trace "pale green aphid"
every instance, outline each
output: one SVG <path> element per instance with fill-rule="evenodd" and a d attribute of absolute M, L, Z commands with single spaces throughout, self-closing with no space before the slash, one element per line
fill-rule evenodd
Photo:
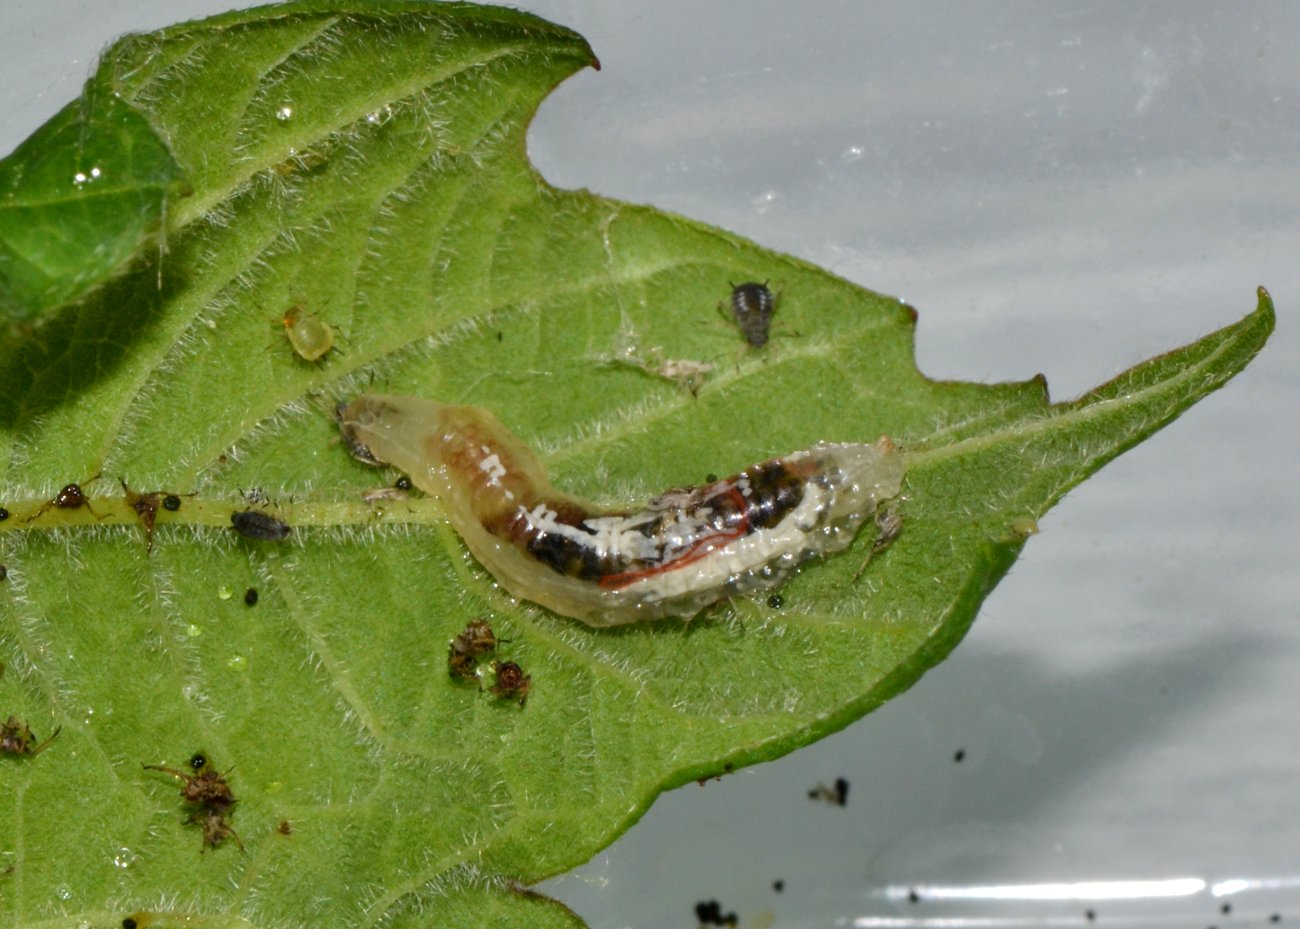
<path fill-rule="evenodd" d="M 311 362 L 317 361 L 330 351 L 334 343 L 334 331 L 329 325 L 313 315 L 306 312 L 299 306 L 295 305 L 285 313 L 282 320 L 288 340 L 296 353 L 305 360 Z"/>

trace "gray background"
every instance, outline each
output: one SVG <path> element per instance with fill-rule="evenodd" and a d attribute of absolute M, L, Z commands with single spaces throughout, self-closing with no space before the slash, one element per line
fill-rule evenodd
<path fill-rule="evenodd" d="M 534 160 L 553 183 L 658 206 L 737 231 L 919 307 L 918 362 L 927 376 L 994 382 L 1046 373 L 1054 399 L 1070 398 L 1135 363 L 1232 321 L 1254 307 L 1254 286 L 1266 283 L 1279 305 L 1279 330 L 1263 355 L 1228 388 L 1070 494 L 1046 519 L 955 655 L 901 698 L 840 734 L 783 760 L 663 797 L 627 836 L 576 873 L 545 884 L 599 929 L 694 926 L 693 903 L 715 898 L 746 927 L 1087 924 L 1149 926 L 1265 925 L 1269 914 L 1300 922 L 1300 623 L 1297 616 L 1297 340 L 1292 309 L 1300 292 L 1300 3 L 653 2 L 556 0 L 523 5 L 585 34 L 605 67 L 570 79 L 544 106 L 530 137 Z M 0 17 L 0 151 L 7 151 L 77 93 L 98 49 L 118 34 L 224 9 L 218 2 L 5 2 Z M 845 809 L 807 800 L 807 789 L 842 776 L 852 783 Z"/>

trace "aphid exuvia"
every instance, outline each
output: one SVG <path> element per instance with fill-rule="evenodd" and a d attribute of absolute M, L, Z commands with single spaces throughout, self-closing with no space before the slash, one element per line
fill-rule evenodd
<path fill-rule="evenodd" d="M 27 724 L 12 714 L 0 727 L 0 753 L 13 755 L 33 757 L 43 752 L 61 732 L 61 725 L 45 741 L 39 741 Z"/>
<path fill-rule="evenodd" d="M 903 459 L 886 436 L 873 444 L 821 444 L 752 466 L 735 475 L 702 486 L 671 489 L 641 507 L 603 508 L 555 490 L 535 455 L 484 408 L 443 404 L 417 397 L 366 395 L 336 410 L 347 446 L 364 462 L 390 464 L 408 473 L 417 487 L 436 496 L 470 551 L 509 593 L 598 627 L 665 617 L 689 618 L 719 599 L 777 585 L 802 561 L 849 546 L 862 522 L 901 489 Z"/>
<path fill-rule="evenodd" d="M 480 657 L 494 650 L 498 641 L 490 624 L 484 619 L 471 620 L 461 633 L 451 640 L 449 644 L 448 666 L 451 676 L 463 680 L 477 680 L 477 662 Z"/>

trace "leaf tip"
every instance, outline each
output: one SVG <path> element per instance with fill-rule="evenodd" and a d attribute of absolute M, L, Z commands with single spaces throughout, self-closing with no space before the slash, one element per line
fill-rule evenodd
<path fill-rule="evenodd" d="M 1257 288 L 1257 304 L 1256 313 L 1260 314 L 1270 322 L 1270 329 L 1275 319 L 1275 307 L 1271 295 L 1264 285 L 1259 285 Z"/>

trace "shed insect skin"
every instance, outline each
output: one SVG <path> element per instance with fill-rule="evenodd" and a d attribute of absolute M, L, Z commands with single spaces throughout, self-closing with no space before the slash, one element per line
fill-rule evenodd
<path fill-rule="evenodd" d="M 26 522 L 31 523 L 52 508 L 71 510 L 80 508 L 84 506 L 93 516 L 99 517 L 90 506 L 83 489 L 81 485 L 76 483 L 68 483 L 53 498 L 42 505 Z M 101 475 L 97 474 L 85 482 L 89 484 L 98 479 Z"/>
<path fill-rule="evenodd" d="M 464 630 L 449 642 L 448 662 L 449 674 L 455 679 L 474 682 L 478 680 L 477 665 L 479 658 L 495 649 L 497 644 L 508 640 L 497 639 L 491 626 L 486 619 L 473 619 L 465 626 Z"/>
<path fill-rule="evenodd" d="M 519 706 L 524 706 L 531 689 L 531 676 L 525 674 L 520 666 L 513 661 L 493 662 L 496 681 L 490 689 L 495 696 L 505 699 L 518 698 Z"/>
<path fill-rule="evenodd" d="M 26 757 L 34 757 L 42 753 L 55 739 L 61 733 L 61 725 L 49 737 L 35 745 L 37 738 L 26 723 L 11 714 L 6 722 L 0 725 L 0 753 Z"/>
<path fill-rule="evenodd" d="M 192 775 L 177 769 L 162 765 L 143 765 L 144 769 L 166 773 L 182 781 L 181 798 L 193 807 L 186 822 L 199 825 L 203 832 L 203 848 L 215 847 L 226 838 L 233 838 L 240 850 L 244 850 L 242 842 L 227 820 L 237 802 L 227 780 L 230 769 L 223 773 L 217 771 L 205 755 L 199 751 L 190 758 L 189 767 L 196 772 Z"/>
<path fill-rule="evenodd" d="M 345 443 L 362 461 L 391 464 L 409 474 L 415 486 L 439 498 L 450 522 L 470 550 L 508 593 L 597 627 L 670 617 L 689 618 L 719 599 L 777 585 L 803 560 L 846 548 L 865 519 L 900 491 L 904 470 L 902 457 L 885 436 L 873 444 L 822 444 L 754 465 L 731 477 L 699 487 L 672 488 L 640 507 L 603 508 L 555 490 L 534 454 L 484 408 L 448 405 L 414 397 L 367 395 L 337 409 Z"/>
<path fill-rule="evenodd" d="M 291 533 L 291 526 L 263 512 L 254 510 L 245 510 L 232 513 L 230 518 L 233 527 L 241 536 L 262 541 L 282 541 L 288 538 Z"/>

